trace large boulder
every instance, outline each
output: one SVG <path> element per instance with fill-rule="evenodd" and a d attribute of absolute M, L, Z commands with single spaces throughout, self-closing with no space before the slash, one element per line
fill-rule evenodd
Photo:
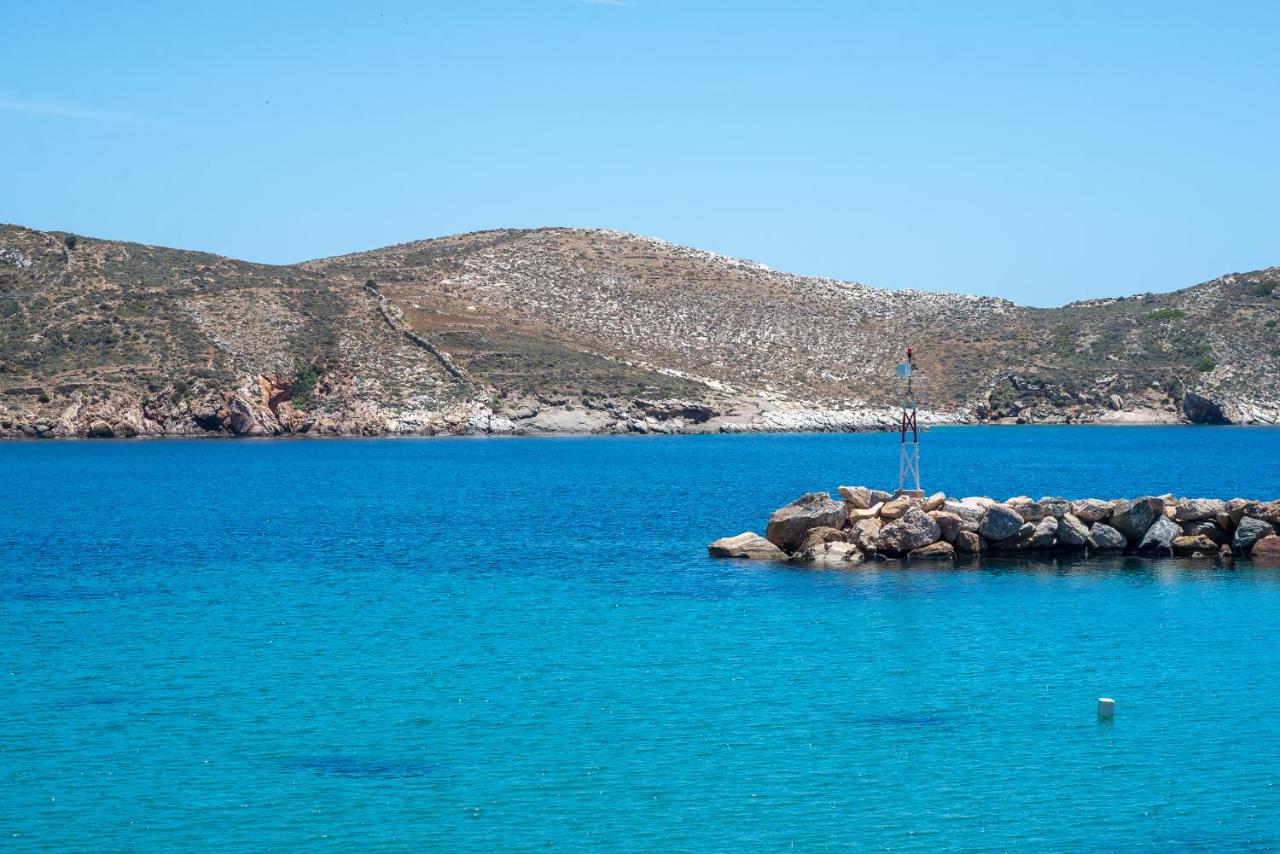
<path fill-rule="evenodd" d="M 910 560 L 953 560 L 955 556 L 955 548 L 949 543 L 942 541 L 913 550 L 907 555 Z"/>
<path fill-rule="evenodd" d="M 892 555 L 902 555 L 940 540 L 941 534 L 940 526 L 923 511 L 913 506 L 908 509 L 899 519 L 883 526 L 879 533 L 876 545 L 877 551 Z"/>
<path fill-rule="evenodd" d="M 1067 513 L 1059 521 L 1057 532 L 1057 542 L 1060 546 L 1077 549 L 1085 547 L 1088 541 L 1089 527 L 1073 514 Z"/>
<path fill-rule="evenodd" d="M 1280 536 L 1269 535 L 1257 541 L 1252 548 L 1251 555 L 1254 560 L 1269 563 L 1280 563 Z"/>
<path fill-rule="evenodd" d="M 1129 542 L 1139 543 L 1156 520 L 1164 515 L 1164 504 L 1162 499 L 1155 497 L 1143 497 L 1128 501 L 1117 502 L 1108 524 L 1124 535 Z"/>
<path fill-rule="evenodd" d="M 793 502 L 773 512 L 769 520 L 765 536 L 770 542 L 787 551 L 793 551 L 799 546 L 810 529 L 821 526 L 840 528 L 845 520 L 846 512 L 843 502 L 835 502 L 826 492 L 813 492 L 805 495 Z"/>
<path fill-rule="evenodd" d="M 1024 523 L 1024 519 L 1010 507 L 1003 505 L 993 504 L 987 508 L 979 525 L 978 532 L 989 541 L 997 542 L 1015 536 Z"/>
<path fill-rule="evenodd" d="M 1274 533 L 1274 528 L 1269 522 L 1251 517 L 1246 516 L 1241 518 L 1234 535 L 1232 545 L 1235 552 L 1239 554 L 1249 554 L 1256 542 Z"/>
<path fill-rule="evenodd" d="M 1184 535 L 1173 538 L 1172 547 L 1173 555 L 1185 557 L 1214 557 L 1217 553 L 1220 546 L 1207 536 L 1202 534 L 1196 535 Z"/>
<path fill-rule="evenodd" d="M 981 554 L 985 549 L 985 545 L 984 541 L 980 535 L 972 531 L 962 530 L 956 539 L 954 545 L 957 552 L 967 554 Z"/>
<path fill-rule="evenodd" d="M 1146 532 L 1138 547 L 1139 553 L 1147 555 L 1173 555 L 1172 545 L 1175 538 L 1182 536 L 1182 531 L 1180 526 L 1165 516 L 1160 516 Z"/>
<path fill-rule="evenodd" d="M 786 554 L 773 543 L 753 532 L 745 532 L 736 536 L 716 540 L 708 546 L 709 555 L 716 557 L 764 560 L 786 560 Z"/>
<path fill-rule="evenodd" d="M 868 518 L 854 522 L 850 532 L 849 540 L 865 553 L 872 554 L 876 552 L 876 545 L 882 524 L 878 518 Z"/>
<path fill-rule="evenodd" d="M 1049 550 L 1054 546 L 1059 525 L 1058 519 L 1051 515 L 1047 515 L 1037 522 L 1036 521 L 1030 547 L 1035 550 Z"/>
<path fill-rule="evenodd" d="M 862 486 L 839 486 L 838 491 L 842 498 L 850 505 L 852 509 L 865 509 L 870 507 L 872 503 L 870 490 Z"/>
<path fill-rule="evenodd" d="M 1223 512 L 1225 508 L 1225 502 L 1217 499 L 1197 498 L 1199 499 L 1180 499 L 1175 506 L 1174 521 L 1181 523 L 1215 519 L 1218 513 Z"/>
<path fill-rule="evenodd" d="M 1107 524 L 1099 522 L 1094 524 L 1090 530 L 1088 541 L 1088 546 L 1095 551 L 1108 551 L 1125 550 L 1128 541 L 1121 532 Z"/>
<path fill-rule="evenodd" d="M 1071 502 L 1071 511 L 1080 521 L 1090 525 L 1107 519 L 1113 511 L 1113 502 L 1095 499 L 1085 499 Z"/>
<path fill-rule="evenodd" d="M 963 530 L 977 532 L 982 518 L 985 513 L 985 507 L 975 504 L 952 500 L 946 500 L 941 510 L 958 516 L 962 522 L 961 526 Z"/>
<path fill-rule="evenodd" d="M 941 510 L 935 510 L 927 513 L 939 526 L 941 530 L 941 539 L 946 542 L 953 542 L 962 529 L 963 521 L 958 515 Z"/>

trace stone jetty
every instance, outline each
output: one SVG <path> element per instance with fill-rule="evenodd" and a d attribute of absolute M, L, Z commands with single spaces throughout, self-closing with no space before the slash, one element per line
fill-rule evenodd
<path fill-rule="evenodd" d="M 940 492 L 927 496 L 917 493 L 892 493 L 860 486 L 840 486 L 838 500 L 824 492 L 809 493 L 772 513 L 763 536 L 750 531 L 709 544 L 711 556 L 794 562 L 843 567 L 869 560 L 944 561 L 981 556 L 1134 554 L 1143 556 L 1225 560 L 1247 558 L 1280 565 L 1280 500 L 1265 502 L 1243 499 L 1182 498 L 1166 495 L 1113 500 L 1013 497 L 1000 502 L 988 497 L 952 498 Z"/>

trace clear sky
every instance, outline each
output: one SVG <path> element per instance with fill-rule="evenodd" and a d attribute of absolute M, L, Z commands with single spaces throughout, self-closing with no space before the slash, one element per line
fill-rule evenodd
<path fill-rule="evenodd" d="M 0 221 L 217 252 L 256 261 L 288 262 L 462 231 L 546 225 L 597 226 L 636 232 L 756 260 L 779 269 L 883 285 L 977 292 L 1037 305 L 1184 286 L 1222 274 L 1280 264 L 1280 14 L 1278 2 L 857 2 L 841 0 L 444 0 L 414 3 L 218 3 L 7 2 L 0 51 Z"/>

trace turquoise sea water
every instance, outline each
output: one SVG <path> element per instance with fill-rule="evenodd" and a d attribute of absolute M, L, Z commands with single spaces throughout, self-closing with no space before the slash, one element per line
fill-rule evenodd
<path fill-rule="evenodd" d="M 874 435 L 584 439 L 49 442 L 0 444 L 0 846 L 7 850 L 348 849 L 479 851 L 517 848 L 715 850 L 769 849 L 1262 851 L 1280 849 L 1280 569 L 1195 567 L 1137 559 L 1027 564 L 992 562 L 980 568 L 817 572 L 709 559 L 709 540 L 762 526 L 768 511 L 806 491 L 851 482 L 887 486 L 896 473 L 896 436 Z M 1280 430 L 1236 428 L 1035 428 L 944 428 L 925 434 L 924 485 L 958 494 L 1280 496 Z M 1115 723 L 1098 723 L 1094 703 L 1103 694 L 1118 700 Z"/>

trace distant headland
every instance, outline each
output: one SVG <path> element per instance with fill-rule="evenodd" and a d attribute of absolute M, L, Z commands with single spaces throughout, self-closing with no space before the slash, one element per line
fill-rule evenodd
<path fill-rule="evenodd" d="M 1228 561 L 1243 557 L 1280 565 L 1280 501 L 1263 502 L 1241 499 L 1179 498 L 1169 495 L 1113 500 L 1015 497 L 999 502 L 987 497 L 952 498 L 940 492 L 927 497 L 917 492 L 899 490 L 896 494 L 870 488 L 841 486 L 839 502 L 824 492 L 812 492 L 771 513 L 764 537 L 751 531 L 711 542 L 708 553 L 717 557 L 783 561 L 830 567 L 850 567 L 867 560 L 949 561 L 986 555 L 1123 554 Z"/>
<path fill-rule="evenodd" d="M 921 369 L 935 380 L 921 404 L 921 423 L 1280 423 L 1280 267 L 1229 275 L 1181 290 L 1034 309 L 999 299 L 941 292 L 886 290 L 852 282 L 784 274 L 755 263 L 612 230 L 556 228 L 484 231 L 283 266 L 250 263 L 209 254 L 0 225 L 0 437 L 59 437 L 649 433 L 846 431 L 891 428 L 898 418 L 889 381 L 902 341 L 915 342 Z"/>

